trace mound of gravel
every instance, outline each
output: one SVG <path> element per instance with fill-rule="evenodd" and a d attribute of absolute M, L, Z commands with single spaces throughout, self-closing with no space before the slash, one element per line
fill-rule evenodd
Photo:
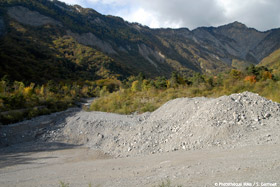
<path fill-rule="evenodd" d="M 280 105 L 250 92 L 244 92 L 244 93 L 221 97 L 216 99 L 200 97 L 196 98 L 180 98 L 168 102 L 154 112 L 140 115 L 121 115 L 98 112 L 86 112 L 82 111 L 66 119 L 62 132 L 52 137 L 53 141 L 63 141 L 68 143 L 81 144 L 85 144 L 90 147 L 100 149 L 110 154 L 117 156 L 125 156 L 182 150 L 198 149 L 215 146 L 221 146 L 227 148 L 253 144 L 274 143 L 279 141 L 280 111 Z"/>
<path fill-rule="evenodd" d="M 221 97 L 216 99 L 202 98 L 180 98 L 168 102 L 150 115 L 143 125 L 143 133 L 140 139 L 142 150 L 148 150 L 154 152 L 197 149 L 214 146 L 221 146 L 226 147 L 239 146 L 251 144 L 261 144 L 267 142 L 275 142 L 279 140 L 278 136 L 280 123 L 280 105 L 250 92 L 244 92 L 244 93 Z M 153 149 L 147 149 L 152 143 Z M 278 134 L 273 132 L 277 129 Z M 274 141 L 271 134 L 274 133 L 273 137 Z"/>
<path fill-rule="evenodd" d="M 122 157 L 143 154 L 151 154 L 170 151 L 199 149 L 213 147 L 232 148 L 232 147 L 249 145 L 273 143 L 279 143 L 280 137 L 280 104 L 268 100 L 256 94 L 245 92 L 240 94 L 234 94 L 214 99 L 201 97 L 193 98 L 180 98 L 168 102 L 154 112 L 140 115 L 122 115 L 99 112 L 92 112 L 78 111 L 72 115 L 68 115 L 64 118 L 52 123 L 60 127 L 43 134 L 39 136 L 39 139 L 44 141 L 61 142 L 75 144 L 82 144 L 95 149 L 99 149 L 109 154 Z"/>

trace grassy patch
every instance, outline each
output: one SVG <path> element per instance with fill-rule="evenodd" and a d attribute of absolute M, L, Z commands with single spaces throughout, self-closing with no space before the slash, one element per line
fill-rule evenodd
<path fill-rule="evenodd" d="M 156 186 L 154 187 L 182 187 L 182 185 L 172 185 L 170 179 L 166 179 L 168 180 L 163 181 L 159 184 Z"/>

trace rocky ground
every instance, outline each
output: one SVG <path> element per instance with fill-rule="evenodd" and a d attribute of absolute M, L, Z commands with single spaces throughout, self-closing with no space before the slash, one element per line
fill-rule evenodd
<path fill-rule="evenodd" d="M 280 105 L 253 93 L 245 92 L 215 99 L 209 98 L 181 98 L 170 101 L 154 112 L 137 115 L 122 115 L 99 112 L 87 112 L 77 108 L 70 109 L 66 111 L 36 118 L 8 126 L 0 127 L 0 143 L 1 147 L 0 160 L 0 183 L 4 186 L 58 186 L 60 181 L 68 182 L 73 186 L 87 186 L 90 182 L 94 185 L 109 186 L 153 186 L 168 178 L 176 185 L 191 186 L 215 186 L 216 182 L 219 186 L 228 185 L 222 183 L 240 183 L 249 182 L 265 186 L 278 185 L 280 177 Z"/>

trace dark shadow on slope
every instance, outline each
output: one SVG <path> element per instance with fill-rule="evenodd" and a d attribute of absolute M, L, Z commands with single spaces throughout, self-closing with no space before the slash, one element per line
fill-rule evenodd
<path fill-rule="evenodd" d="M 33 163 L 39 160 L 51 159 L 57 157 L 37 157 L 35 158 L 31 156 L 33 154 L 37 152 L 50 152 L 54 151 L 70 149 L 76 148 L 81 145 L 77 145 L 69 144 L 54 142 L 26 142 L 28 143 L 19 144 L 0 149 L 0 169 L 16 165 L 29 164 Z"/>
<path fill-rule="evenodd" d="M 59 129 L 63 128 L 67 122 L 66 119 L 69 117 L 73 116 L 77 113 L 81 111 L 81 109 L 79 108 L 72 108 L 65 111 L 61 112 L 54 113 L 49 115 L 40 116 L 32 119 L 17 123 L 5 126 L 0 126 L 0 148 L 2 147 L 6 147 L 17 144 L 22 143 L 34 141 L 39 139 L 43 136 Z"/>
<path fill-rule="evenodd" d="M 49 115 L 41 116 L 15 124 L 4 126 L 0 126 L 0 169 L 3 168 L 15 165 L 24 164 L 29 164 L 39 159 L 47 159 L 45 158 L 32 158 L 31 154 L 38 152 L 48 152 L 67 149 L 72 149 L 80 145 L 67 144 L 59 142 L 52 140 L 51 135 L 53 132 L 57 132 L 65 126 L 67 122 L 67 118 L 74 116 L 82 110 L 79 108 L 72 108 L 65 111 L 61 112 L 54 113 Z"/>

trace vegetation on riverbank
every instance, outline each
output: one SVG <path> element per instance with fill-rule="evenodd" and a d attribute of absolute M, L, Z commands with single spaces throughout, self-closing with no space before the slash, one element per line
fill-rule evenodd
<path fill-rule="evenodd" d="M 247 91 L 253 92 L 277 102 L 280 102 L 279 92 L 280 88 L 280 80 L 277 72 L 270 70 L 263 66 L 249 66 L 245 71 L 234 70 L 214 76 L 202 75 L 198 73 L 191 77 L 184 77 L 177 73 L 173 73 L 171 78 L 159 77 L 155 79 L 147 79 L 141 73 L 137 76 L 131 76 L 122 82 L 116 79 L 103 79 L 95 81 L 79 81 L 73 82 L 69 81 L 59 82 L 49 81 L 45 84 L 40 85 L 32 83 L 27 84 L 17 81 L 9 81 L 7 77 L 3 77 L 0 82 L 0 119 L 2 124 L 8 124 L 31 118 L 40 115 L 64 110 L 75 105 L 81 98 L 90 97 L 99 97 L 90 105 L 90 110 L 109 112 L 124 114 L 150 112 L 155 110 L 167 101 L 181 97 L 196 97 L 201 96 L 210 97 L 214 97 Z"/>
<path fill-rule="evenodd" d="M 7 124 L 16 122 L 20 121 L 24 119 L 29 119 L 36 116 L 64 110 L 75 105 L 81 98 L 90 97 L 98 97 L 114 91 L 118 90 L 121 83 L 120 81 L 112 79 L 104 79 L 96 81 L 70 82 L 71 81 L 59 82 L 49 81 L 45 84 L 39 85 L 33 83 L 25 84 L 23 82 L 15 81 L 10 81 L 4 76 L 0 82 L 0 122 L 3 124 Z"/>
<path fill-rule="evenodd" d="M 253 92 L 277 102 L 280 102 L 279 92 L 280 88 L 280 84 L 279 77 L 275 76 L 272 71 L 265 67 L 260 67 L 250 66 L 244 71 L 232 70 L 226 73 L 220 74 L 217 76 L 208 76 L 196 74 L 192 77 L 185 78 L 173 72 L 171 79 L 167 79 L 163 77 L 160 77 L 155 80 L 147 79 L 140 75 L 136 77 L 131 77 L 126 81 L 124 82 L 119 91 L 106 95 L 104 95 L 94 101 L 89 109 L 94 110 L 108 112 L 114 112 L 124 114 L 129 114 L 135 112 L 139 112 L 141 113 L 149 111 L 153 111 L 169 100 L 181 97 L 196 97 L 201 96 L 210 97 L 214 97 L 247 91 Z"/>

